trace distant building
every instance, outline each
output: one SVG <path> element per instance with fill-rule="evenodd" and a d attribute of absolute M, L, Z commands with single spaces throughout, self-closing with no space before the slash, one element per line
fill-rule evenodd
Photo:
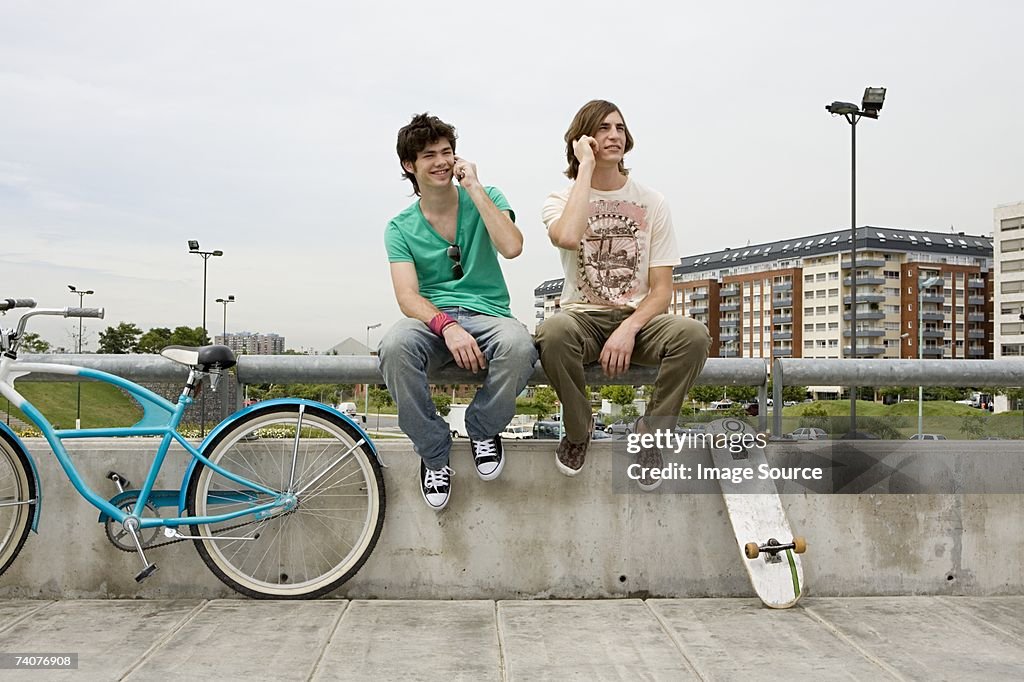
<path fill-rule="evenodd" d="M 254 333 L 244 331 L 215 336 L 215 343 L 225 345 L 237 354 L 264 355 L 270 355 L 283 354 L 285 350 L 285 337 L 272 333 L 268 334 Z"/>
<path fill-rule="evenodd" d="M 997 311 L 995 334 L 996 357 L 1019 357 L 1024 355 L 1024 282 L 1024 201 L 1012 204 L 997 206 L 994 211 L 994 244 L 995 278 L 996 284 L 993 311 Z"/>
<path fill-rule="evenodd" d="M 376 349 L 371 350 L 363 343 L 351 337 L 350 337 L 321 353 L 325 355 L 354 356 L 377 355 Z"/>
<path fill-rule="evenodd" d="M 851 331 L 850 230 L 838 231 L 687 256 L 673 270 L 673 297 L 668 311 L 695 318 L 707 325 L 713 341 L 711 357 L 801 358 L 851 358 Z M 993 358 L 993 245 L 991 237 L 861 226 L 857 231 L 857 358 Z M 562 280 L 549 280 L 534 290 L 538 321 L 556 312 Z M 1019 212 L 1005 224 L 1021 236 L 1011 243 L 1020 253 L 1014 315 L 1024 306 L 1024 235 Z M 1014 346 L 1018 355 L 1024 345 L 1024 326 L 1016 319 Z M 941 277 L 943 282 L 920 293 L 917 287 L 922 278 Z M 823 395 L 840 392 L 840 387 L 814 387 Z M 918 348 L 919 330 L 925 343 Z"/>

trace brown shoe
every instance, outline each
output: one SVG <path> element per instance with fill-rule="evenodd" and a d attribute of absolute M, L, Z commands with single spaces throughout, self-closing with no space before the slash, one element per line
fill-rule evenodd
<path fill-rule="evenodd" d="M 581 443 L 573 443 L 569 441 L 567 437 L 563 437 L 556 449 L 556 464 L 560 472 L 568 476 L 575 476 L 581 471 L 584 465 L 589 444 L 589 439 Z"/>
<path fill-rule="evenodd" d="M 660 449 L 656 448 L 646 448 L 641 450 L 636 456 L 636 463 L 640 465 L 641 470 L 648 469 L 660 469 L 664 467 L 664 460 Z M 651 491 L 657 488 L 661 483 L 662 479 L 653 477 L 646 473 L 636 480 L 640 490 Z"/>

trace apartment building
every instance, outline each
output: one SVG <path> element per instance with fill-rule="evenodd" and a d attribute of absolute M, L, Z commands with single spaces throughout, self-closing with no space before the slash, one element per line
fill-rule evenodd
<path fill-rule="evenodd" d="M 994 211 L 994 254 L 996 281 L 993 310 L 999 312 L 996 318 L 995 343 L 996 357 L 1019 357 L 1024 355 L 1024 201 L 1012 204 L 997 206 Z"/>
<path fill-rule="evenodd" d="M 284 354 L 285 349 L 285 337 L 273 333 L 267 334 L 245 332 L 239 332 L 215 336 L 214 343 L 225 345 L 237 354 L 266 355 Z"/>
<path fill-rule="evenodd" d="M 669 311 L 705 322 L 713 338 L 712 357 L 800 358 L 853 358 L 851 343 L 852 304 L 849 229 L 796 238 L 687 256 L 673 270 L 673 297 Z M 871 227 L 857 228 L 856 358 L 993 358 L 992 293 L 992 238 L 984 236 Z M 538 321 L 556 311 L 562 280 L 548 280 L 534 291 Z M 1020 302 L 1024 306 L 1024 266 L 1020 272 Z M 1020 335 L 1017 349 L 1024 347 L 1024 327 L 1017 328 Z M 818 387 L 821 393 L 838 392 L 840 387 Z M 1024 228 L 1019 232 L 1024 260 Z"/>

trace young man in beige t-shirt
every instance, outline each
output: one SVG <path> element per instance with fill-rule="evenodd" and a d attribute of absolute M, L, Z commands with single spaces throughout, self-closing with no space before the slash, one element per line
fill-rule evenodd
<path fill-rule="evenodd" d="M 669 209 L 662 194 L 634 182 L 624 164 L 624 155 L 633 148 L 633 139 L 618 108 L 610 102 L 594 99 L 578 111 L 565 136 L 569 178 L 574 181 L 568 188 L 550 195 L 542 210 L 550 241 L 559 249 L 565 280 L 560 302 L 561 312 L 543 322 L 536 334 L 542 366 L 563 405 L 565 434 L 556 451 L 556 465 L 565 475 L 574 476 L 583 468 L 592 428 L 589 396 L 585 395 L 584 365 L 599 360 L 608 377 L 620 376 L 633 364 L 660 367 L 644 420 L 656 424 L 658 416 L 673 427 L 687 393 L 698 377 L 707 358 L 711 340 L 706 327 L 698 321 L 666 313 L 672 294 L 672 267 L 680 261 Z M 642 466 L 661 467 L 661 452 L 651 449 L 641 452 Z M 656 487 L 659 479 L 643 478 L 639 483 L 644 490 Z M 639 430 L 651 430 L 651 424 L 640 423 Z"/>

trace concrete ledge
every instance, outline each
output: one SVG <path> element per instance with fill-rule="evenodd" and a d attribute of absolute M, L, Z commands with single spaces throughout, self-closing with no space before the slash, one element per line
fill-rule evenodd
<path fill-rule="evenodd" d="M 508 444 L 508 461 L 502 479 L 485 484 L 476 477 L 466 442 L 456 443 L 453 455 L 454 491 L 451 506 L 439 515 L 425 508 L 417 486 L 418 460 L 407 441 L 384 441 L 379 445 L 387 466 L 388 515 L 377 549 L 359 574 L 336 593 L 335 597 L 405 599 L 476 599 L 752 596 L 721 496 L 612 492 L 612 453 L 622 442 L 596 443 L 586 470 L 572 480 L 558 474 L 553 463 L 554 440 Z M 796 532 L 806 537 L 810 547 L 803 559 L 809 596 L 1024 594 L 1024 540 L 1017 529 L 1024 502 L 1020 495 L 799 495 L 782 498 Z M 138 557 L 115 550 L 96 521 L 97 512 L 74 493 L 44 441 L 35 438 L 27 442 L 39 465 L 44 494 L 39 536 L 31 535 L 20 557 L 0 580 L 0 598 L 135 597 L 158 598 L 215 598 L 236 596 L 211 575 L 188 541 L 152 552 L 160 571 L 140 586 L 133 581 Z M 102 474 L 114 468 L 134 480 L 143 479 L 155 441 L 132 439 L 71 443 L 71 452 L 90 484 L 100 491 L 114 491 Z M 161 485 L 178 488 L 186 459 L 181 451 L 169 455 Z"/>

